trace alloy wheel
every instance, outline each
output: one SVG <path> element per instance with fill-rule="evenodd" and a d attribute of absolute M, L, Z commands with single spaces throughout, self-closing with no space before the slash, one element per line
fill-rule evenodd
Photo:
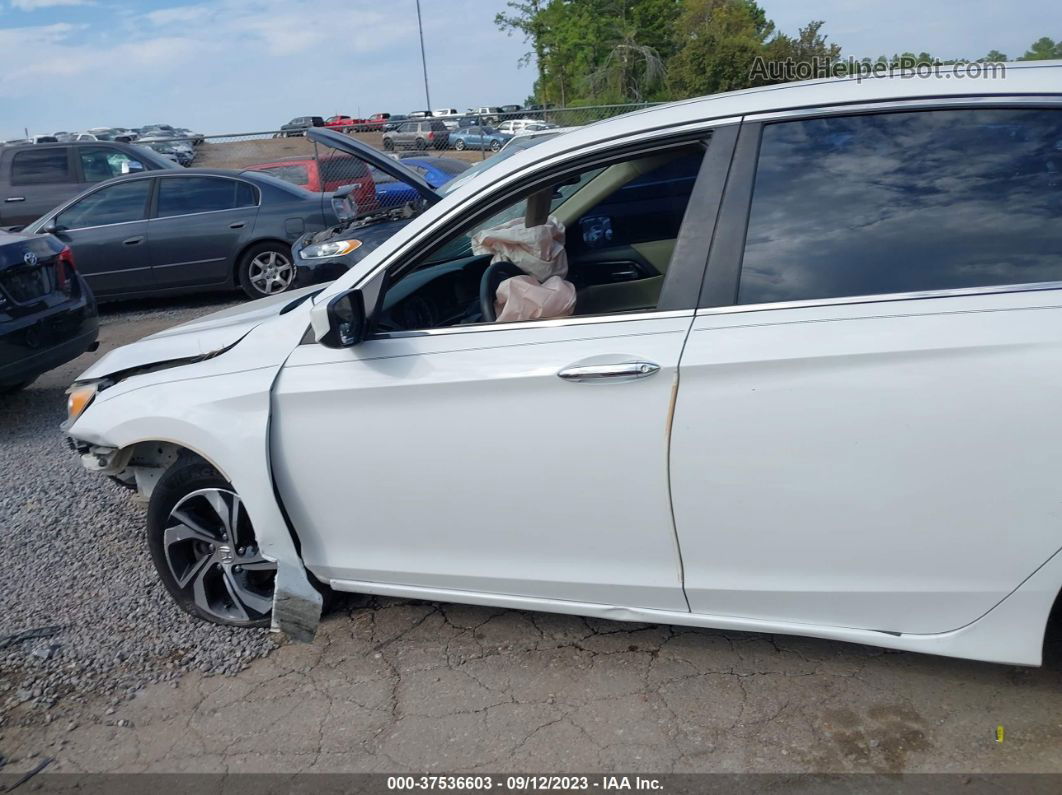
<path fill-rule="evenodd" d="M 280 252 L 274 251 L 266 251 L 259 254 L 252 259 L 248 267 L 249 280 L 254 289 L 264 295 L 270 295 L 287 290 L 291 285 L 295 276 L 295 270 L 290 259 Z"/>
<path fill-rule="evenodd" d="M 238 495 L 227 489 L 209 488 L 191 492 L 177 502 L 170 512 L 163 533 L 163 553 L 172 575 L 179 588 L 187 592 L 199 609 L 224 622 L 248 622 L 258 620 L 269 614 L 272 604 L 277 564 L 264 558 L 258 548 L 247 512 Z"/>

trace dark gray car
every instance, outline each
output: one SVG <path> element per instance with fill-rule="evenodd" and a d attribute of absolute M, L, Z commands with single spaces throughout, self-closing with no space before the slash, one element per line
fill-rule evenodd
<path fill-rule="evenodd" d="M 18 228 L 39 217 L 60 203 L 81 192 L 88 186 L 123 174 L 154 170 L 178 168 L 178 164 L 142 146 L 117 142 L 71 142 L 0 148 L 0 228 Z"/>
<path fill-rule="evenodd" d="M 262 173 L 217 169 L 182 169 L 116 178 L 92 188 L 28 225 L 25 232 L 49 232 L 71 247 L 79 270 L 100 300 L 218 288 L 240 288 L 251 298 L 283 292 L 293 285 L 295 277 L 290 244 L 301 235 L 337 223 L 329 194 L 313 193 Z"/>

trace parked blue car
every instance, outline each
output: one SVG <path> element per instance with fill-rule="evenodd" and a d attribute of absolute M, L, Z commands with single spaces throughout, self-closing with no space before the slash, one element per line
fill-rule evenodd
<path fill-rule="evenodd" d="M 498 151 L 513 137 L 511 134 L 502 132 L 491 127 L 471 126 L 450 131 L 449 144 L 457 150 L 469 149 Z"/>
<path fill-rule="evenodd" d="M 433 188 L 438 188 L 470 167 L 469 163 L 447 157 L 424 157 L 408 158 L 402 157 L 400 163 L 418 174 Z M 413 187 L 392 177 L 373 167 L 371 171 L 376 187 L 376 195 L 381 209 L 387 209 L 418 200 L 419 195 Z"/>

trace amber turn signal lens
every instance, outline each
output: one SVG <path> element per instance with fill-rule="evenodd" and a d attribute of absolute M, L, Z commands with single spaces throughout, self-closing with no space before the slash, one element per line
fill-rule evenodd
<path fill-rule="evenodd" d="M 67 409 L 68 407 L 68 419 L 71 423 L 77 419 L 87 408 L 97 393 L 97 386 L 93 384 L 72 387 L 68 394 Z"/>

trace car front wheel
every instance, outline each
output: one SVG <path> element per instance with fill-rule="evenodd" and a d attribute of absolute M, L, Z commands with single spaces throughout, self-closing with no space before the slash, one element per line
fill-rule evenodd
<path fill-rule="evenodd" d="M 255 299 L 283 292 L 291 288 L 295 281 L 296 271 L 292 258 L 290 248 L 281 243 L 265 242 L 251 247 L 241 258 L 238 268 L 238 276 L 240 287 L 249 298 Z"/>
<path fill-rule="evenodd" d="M 454 148 L 457 150 L 464 150 L 466 146 L 464 139 L 458 139 L 454 144 Z"/>
<path fill-rule="evenodd" d="M 385 150 L 390 151 L 394 150 L 394 144 L 393 140 L 389 138 L 385 138 L 383 141 L 383 145 Z"/>
<path fill-rule="evenodd" d="M 495 152 L 499 151 L 501 147 L 501 143 L 497 140 L 493 140 L 490 145 L 491 151 Z"/>
<path fill-rule="evenodd" d="M 148 508 L 147 537 L 150 552 L 160 579 L 180 608 L 192 615 L 218 624 L 243 627 L 267 627 L 270 622 L 277 565 L 262 556 L 247 512 L 239 496 L 224 478 L 206 462 L 195 459 L 177 463 L 164 474 L 154 488 Z"/>

